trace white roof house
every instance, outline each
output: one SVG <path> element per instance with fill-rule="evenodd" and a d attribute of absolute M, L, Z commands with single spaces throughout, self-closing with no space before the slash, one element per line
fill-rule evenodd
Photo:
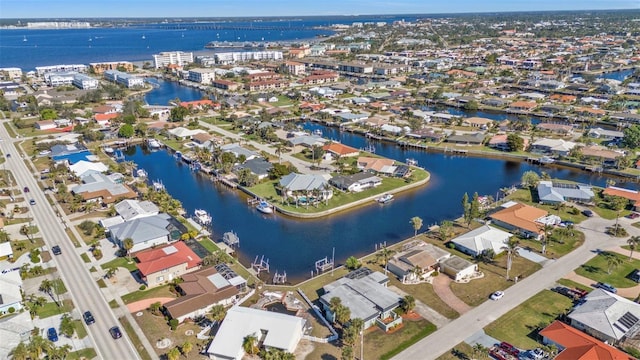
<path fill-rule="evenodd" d="M 9 360 L 11 351 L 21 342 L 28 343 L 34 326 L 28 311 L 23 311 L 14 316 L 8 316 L 0 318 L 0 339 L 3 339 L 0 343 L 0 358 Z"/>
<path fill-rule="evenodd" d="M 102 173 L 107 172 L 108 168 L 104 163 L 100 162 L 92 162 L 81 160 L 72 165 L 69 166 L 69 169 L 77 176 L 81 176 L 88 171 L 93 170 Z"/>
<path fill-rule="evenodd" d="M 493 250 L 496 255 L 504 251 L 503 248 L 511 236 L 514 236 L 510 233 L 487 225 L 483 225 L 483 226 L 461 235 L 451 240 L 456 246 L 456 248 L 465 253 L 470 255 L 477 256 L 486 250 Z"/>
<path fill-rule="evenodd" d="M 117 213 L 126 221 L 139 218 L 155 215 L 159 214 L 159 209 L 157 205 L 150 201 L 142 201 L 126 199 L 118 203 L 114 206 Z"/>
<path fill-rule="evenodd" d="M 533 152 L 540 151 L 554 153 L 562 154 L 566 155 L 577 145 L 575 142 L 567 141 L 560 139 L 550 139 L 544 138 L 538 140 L 531 145 L 531 149 Z"/>
<path fill-rule="evenodd" d="M 206 351 L 211 359 L 220 359 L 229 360 L 242 359 L 245 354 L 242 344 L 245 337 L 249 335 L 254 335 L 268 348 L 277 348 L 293 354 L 303 334 L 305 320 L 299 317 L 269 311 L 237 306 L 233 306 L 228 312 L 214 339 Z"/>
<path fill-rule="evenodd" d="M 182 127 L 177 127 L 167 131 L 171 134 L 177 138 L 179 138 L 183 139 L 192 137 L 194 135 L 202 133 L 206 133 L 206 131 L 199 129 L 192 130 Z"/>
<path fill-rule="evenodd" d="M 11 245 L 11 244 L 8 240 L 7 242 L 1 243 L 0 244 L 0 259 L 4 258 L 5 257 L 12 257 L 13 255 L 13 251 Z"/>
<path fill-rule="evenodd" d="M 553 183 L 552 181 L 540 181 L 537 188 L 538 192 L 539 200 L 544 203 L 560 203 L 566 201 L 573 201 L 583 203 L 593 202 L 595 195 L 591 186 L 583 184 L 557 183 Z"/>
<path fill-rule="evenodd" d="M 22 303 L 22 293 L 21 295 L 22 281 L 19 271 L 8 271 L 0 274 L 0 314 L 4 315 L 11 312 L 9 309 L 13 308 L 16 313 L 23 308 Z"/>
<path fill-rule="evenodd" d="M 570 320 L 570 325 L 602 341 L 617 342 L 627 335 L 632 329 L 635 331 L 640 321 L 640 304 L 601 289 L 595 289 L 585 297 L 583 302 L 575 308 L 568 316 Z"/>

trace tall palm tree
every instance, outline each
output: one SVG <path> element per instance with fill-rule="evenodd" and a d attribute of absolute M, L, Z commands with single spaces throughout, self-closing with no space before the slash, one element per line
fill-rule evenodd
<path fill-rule="evenodd" d="M 547 224 L 545 224 L 542 229 L 544 233 L 542 241 L 541 240 L 542 246 L 542 251 L 541 249 L 542 254 L 546 254 L 546 247 L 549 243 L 551 239 L 551 235 L 554 228 L 553 225 Z"/>
<path fill-rule="evenodd" d="M 640 236 L 633 236 L 628 239 L 627 240 L 627 244 L 629 245 L 630 251 L 629 260 L 633 259 L 632 258 L 633 252 L 638 244 L 640 244 Z"/>
<path fill-rule="evenodd" d="M 388 262 L 391 257 L 395 252 L 395 251 L 390 249 L 386 246 L 382 246 L 378 252 L 376 254 L 376 260 L 378 261 L 382 260 L 385 270 L 385 275 L 387 272 L 387 266 Z"/>
<path fill-rule="evenodd" d="M 54 297 L 53 296 L 53 289 L 54 285 L 52 280 L 47 279 L 43 279 L 39 287 L 39 290 L 47 294 L 55 301 Z"/>
<path fill-rule="evenodd" d="M 519 242 L 516 238 L 512 237 L 511 237 L 503 247 L 502 249 L 506 251 L 507 253 L 507 258 L 506 279 L 510 280 L 509 273 L 512 267 L 513 257 L 517 256 L 517 249 L 519 246 Z"/>
<path fill-rule="evenodd" d="M 246 336 L 245 336 L 243 340 L 242 346 L 245 352 L 251 355 L 256 354 L 258 350 L 258 345 L 257 347 L 258 340 L 257 336 L 255 334 L 251 334 Z"/>
<path fill-rule="evenodd" d="M 15 360 L 27 360 L 30 356 L 28 345 L 22 342 L 20 342 L 10 353 L 12 359 Z"/>
<path fill-rule="evenodd" d="M 612 270 L 616 268 L 621 264 L 623 263 L 623 260 L 617 256 L 613 255 L 614 254 L 607 253 L 606 258 L 607 256 L 607 267 L 608 265 L 607 273 L 610 274 Z"/>
<path fill-rule="evenodd" d="M 129 257 L 130 257 L 130 251 L 133 247 L 133 239 L 131 238 L 125 238 L 123 241 L 123 248 L 126 252 L 126 256 Z"/>
<path fill-rule="evenodd" d="M 417 232 L 419 231 L 423 224 L 423 220 L 419 217 L 415 216 L 410 219 L 410 222 L 414 230 L 414 236 L 417 236 Z"/>
<path fill-rule="evenodd" d="M 218 305 L 214 305 L 211 309 L 209 313 L 211 317 L 212 320 L 215 321 L 219 322 L 223 320 L 225 318 L 226 314 L 226 310 L 224 306 L 219 304 Z"/>
<path fill-rule="evenodd" d="M 406 295 L 402 300 L 402 304 L 401 306 L 402 310 L 406 313 L 410 313 L 415 307 L 416 303 L 416 301 L 414 297 L 410 295 Z"/>
<path fill-rule="evenodd" d="M 70 344 L 66 344 L 59 347 L 53 347 L 47 351 L 47 355 L 48 359 L 53 360 L 62 360 L 66 359 L 69 354 L 70 353 L 72 348 Z"/>

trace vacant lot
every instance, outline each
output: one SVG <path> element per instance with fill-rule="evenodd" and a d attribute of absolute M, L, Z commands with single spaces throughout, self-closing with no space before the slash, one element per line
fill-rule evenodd
<path fill-rule="evenodd" d="M 198 354 L 208 342 L 207 340 L 198 340 L 196 336 L 201 329 L 200 327 L 192 323 L 184 323 L 178 326 L 175 331 L 171 331 L 170 327 L 164 317 L 152 315 L 148 310 L 144 310 L 142 316 L 133 315 L 136 321 L 147 337 L 156 351 L 157 355 L 161 356 L 165 354 L 173 348 L 181 346 L 185 341 L 189 341 L 193 346 L 193 350 L 186 359 L 202 359 L 202 356 Z M 169 339 L 171 346 L 161 349 L 158 348 L 156 342 L 162 339 Z M 180 358 L 185 358 L 184 355 Z"/>
<path fill-rule="evenodd" d="M 636 286 L 638 284 L 627 277 L 636 269 L 640 268 L 640 260 L 635 259 L 629 260 L 628 256 L 612 252 L 601 252 L 600 254 L 578 268 L 574 271 L 579 275 L 584 276 L 597 282 L 605 282 L 617 287 L 623 288 Z M 619 261 L 619 264 L 614 264 L 615 261 Z M 618 260 L 608 260 L 614 258 Z"/>

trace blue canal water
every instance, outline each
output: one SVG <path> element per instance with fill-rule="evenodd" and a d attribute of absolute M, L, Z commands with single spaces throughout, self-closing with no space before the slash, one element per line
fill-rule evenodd
<path fill-rule="evenodd" d="M 629 69 L 625 70 L 620 70 L 608 73 L 607 73 L 602 74 L 598 77 L 606 79 L 611 79 L 621 81 L 623 81 L 634 73 L 634 69 Z"/>
<path fill-rule="evenodd" d="M 210 98 L 207 93 L 191 87 L 183 86 L 176 82 L 153 78 L 148 78 L 147 81 L 158 85 L 152 90 L 144 95 L 144 99 L 148 105 L 168 105 L 174 99 L 178 98 L 182 101 L 190 101 L 199 100 L 203 98 Z"/>
<path fill-rule="evenodd" d="M 377 154 L 401 161 L 412 158 L 431 173 L 431 180 L 426 186 L 397 195 L 395 201 L 383 206 L 375 203 L 320 219 L 300 220 L 278 215 L 263 215 L 247 205 L 245 195 L 213 183 L 206 177 L 192 171 L 165 151 L 148 152 L 139 147 L 132 147 L 125 153 L 126 159 L 134 162 L 149 173 L 149 179 L 161 179 L 170 195 L 181 201 L 189 215 L 199 208 L 207 209 L 213 218 L 214 237 L 219 239 L 225 231 L 235 231 L 240 239 L 239 258 L 245 265 L 249 265 L 257 255 L 270 259 L 271 270 L 287 271 L 290 280 L 301 280 L 309 277 L 315 261 L 326 256 L 331 257 L 332 248 L 335 248 L 336 262 L 341 263 L 351 255 L 359 256 L 373 251 L 376 244 L 384 242 L 391 244 L 411 236 L 414 232 L 408 220 L 415 215 L 423 219 L 425 226 L 461 215 L 460 201 L 464 192 L 496 196 L 499 189 L 519 183 L 523 173 L 528 170 L 545 171 L 555 178 L 562 178 L 600 186 L 605 186 L 606 178 L 590 173 L 555 167 L 541 168 L 530 163 L 471 157 L 451 156 L 417 150 L 406 150 L 389 143 L 378 142 L 370 143 L 361 136 L 306 122 L 305 129 L 321 129 L 326 137 L 338 140 L 353 147 L 360 148 L 370 145 L 374 146 Z"/>

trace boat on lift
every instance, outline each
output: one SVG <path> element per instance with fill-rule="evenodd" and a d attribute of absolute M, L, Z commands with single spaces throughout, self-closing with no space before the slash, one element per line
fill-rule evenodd
<path fill-rule="evenodd" d="M 275 211 L 274 210 L 272 205 L 265 201 L 260 201 L 256 207 L 257 210 L 265 214 L 271 214 Z"/>
<path fill-rule="evenodd" d="M 195 220 L 199 223 L 204 226 L 206 226 L 210 225 L 212 221 L 212 217 L 210 216 L 208 212 L 202 209 L 196 209 L 195 212 Z"/>
<path fill-rule="evenodd" d="M 161 147 L 161 143 L 157 140 L 153 138 L 149 138 L 151 139 L 147 139 L 147 143 L 148 147 L 153 149 L 157 149 Z"/>

